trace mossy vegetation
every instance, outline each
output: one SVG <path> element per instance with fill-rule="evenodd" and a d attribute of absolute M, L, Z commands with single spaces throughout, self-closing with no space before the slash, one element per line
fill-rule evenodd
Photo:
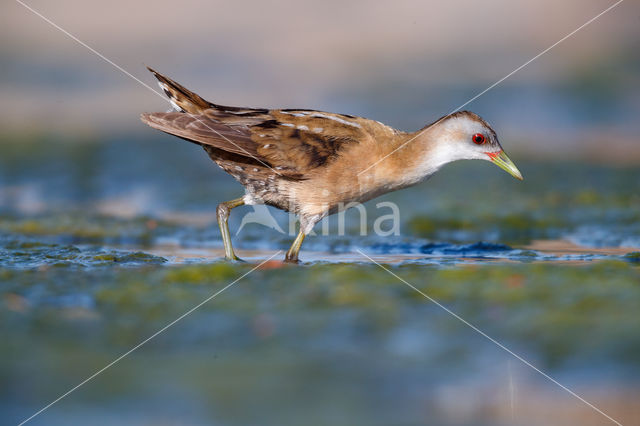
<path fill-rule="evenodd" d="M 407 389 L 419 397 L 420 416 L 438 391 L 463 377 L 476 398 L 478 374 L 507 384 L 510 356 L 442 308 L 448 309 L 562 381 L 589 380 L 597 376 L 616 385 L 640 377 L 640 252 L 623 247 L 640 247 L 640 173 L 639 169 L 521 162 L 514 156 L 526 179 L 519 183 L 484 164 L 451 165 L 426 184 L 386 196 L 401 207 L 402 237 L 366 236 L 310 237 L 300 257 L 308 263 L 290 267 L 274 262 L 249 274 L 255 263 L 227 263 L 205 254 L 177 262 L 168 248 L 219 247 L 215 218 L 206 216 L 218 201 L 234 198 L 239 190 L 230 178 L 219 175 L 200 151 L 170 144 L 158 150 L 157 141 L 76 144 L 52 140 L 0 146 L 0 306 L 0 393 L 5 405 L 32 412 L 200 304 L 199 308 L 173 325 L 78 393 L 73 401 L 113 401 L 116 407 L 156 394 L 158 401 L 181 401 L 181 413 L 198 412 L 211 423 L 262 424 L 252 413 L 283 412 L 300 405 L 301 412 L 281 424 L 299 424 L 310 399 L 335 408 L 343 404 L 377 414 L 371 407 L 404 407 Z M 356 248 L 392 259 L 397 253 L 412 253 L 412 259 L 386 266 L 421 292 L 360 257 L 340 263 L 316 262 L 310 252 L 353 253 Z M 252 224 L 233 238 L 239 249 L 286 249 L 291 238 Z M 532 240 L 565 238 L 583 246 L 584 252 L 569 256 L 549 254 L 521 248 Z M 618 247 L 612 254 L 589 253 L 591 247 Z M 249 399 L 256 410 L 244 410 Z"/>
<path fill-rule="evenodd" d="M 628 262 L 611 260 L 575 267 L 545 263 L 510 265 L 461 266 L 444 268 L 408 264 L 391 268 L 395 273 L 427 295 L 483 329 L 527 350 L 550 367 L 568 366 L 581 360 L 598 359 L 635 369 L 640 366 L 628 351 L 640 347 L 640 317 L 635 314 L 640 308 L 640 269 Z M 219 263 L 164 267 L 157 265 L 162 260 L 140 253 L 130 255 L 104 254 L 92 256 L 100 267 L 77 271 L 71 275 L 60 269 L 2 270 L 2 294 L 23 299 L 25 307 L 18 312 L 7 302 L 0 309 L 4 325 L 14 322 L 39 323 L 43 315 L 54 319 L 50 326 L 39 325 L 42 333 L 63 333 L 66 326 L 73 329 L 83 324 L 84 320 L 68 322 L 56 331 L 67 310 L 74 308 L 73 302 L 65 299 L 69 294 L 83 294 L 82 305 L 90 301 L 91 310 L 102 320 L 88 328 L 87 332 L 103 334 L 104 344 L 123 327 L 135 326 L 137 339 L 200 302 L 250 270 L 254 265 Z M 376 265 L 330 265 L 256 270 L 236 283 L 215 301 L 202 307 L 199 316 L 224 314 L 233 317 L 251 317 L 259 312 L 268 312 L 286 324 L 297 317 L 316 318 L 330 328 L 333 314 L 348 311 L 368 318 L 375 333 L 387 333 L 405 328 L 410 323 L 428 324 L 437 331 L 442 327 L 452 333 L 466 333 L 465 326 L 420 294 Z M 329 338 L 324 327 L 307 335 L 306 339 Z M 122 259 L 135 259 L 137 267 L 124 270 L 118 267 Z M 2 332 L 12 334 L 11 328 Z M 286 332 L 281 338 L 288 339 Z"/>

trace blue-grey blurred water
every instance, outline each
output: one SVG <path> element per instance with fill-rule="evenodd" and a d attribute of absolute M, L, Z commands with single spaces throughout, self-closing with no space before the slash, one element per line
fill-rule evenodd
<path fill-rule="evenodd" d="M 393 272 L 572 388 L 624 419 L 635 418 L 638 390 L 638 252 L 640 232 L 640 169 L 569 162 L 532 161 L 512 155 L 526 177 L 520 183 L 488 163 L 463 162 L 450 165 L 424 184 L 368 202 L 365 235 L 361 235 L 359 211 L 348 212 L 343 236 L 334 215 L 324 236 L 321 227 L 304 244 L 298 268 L 269 263 L 267 269 L 252 272 L 228 290 L 36 418 L 43 424 L 96 423 L 235 424 L 425 424 L 533 424 L 542 422 L 536 405 L 574 422 L 599 421 L 598 414 L 361 255 L 358 250 L 391 267 Z M 51 139 L 6 140 L 0 147 L 0 400 L 1 416 L 16 424 L 251 269 L 253 265 L 290 244 L 288 215 L 270 210 L 284 233 L 250 222 L 236 235 L 249 206 L 236 209 L 230 222 L 234 243 L 249 264 L 229 264 L 221 261 L 221 244 L 214 214 L 215 204 L 242 194 L 241 186 L 217 169 L 200 148 L 167 136 L 147 138 L 129 137 L 74 141 Z M 382 201 L 396 203 L 400 212 L 400 235 L 382 236 L 371 232 L 375 220 L 390 211 L 376 205 Z"/>

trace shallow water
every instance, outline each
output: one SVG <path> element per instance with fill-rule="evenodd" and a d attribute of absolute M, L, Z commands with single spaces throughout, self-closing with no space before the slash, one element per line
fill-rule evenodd
<path fill-rule="evenodd" d="M 347 235 L 332 235 L 308 237 L 298 267 L 270 261 L 251 273 L 253 267 L 289 245 L 292 237 L 252 223 L 235 235 L 248 206 L 235 210 L 230 223 L 235 246 L 247 263 L 225 263 L 213 212 L 216 203 L 237 196 L 241 188 L 215 168 L 197 147 L 160 137 L 156 140 L 116 140 L 79 143 L 51 140 L 5 141 L 0 147 L 0 414 L 11 423 L 19 422 L 241 276 L 236 283 L 33 420 L 45 424 L 95 423 L 268 424 L 605 424 L 608 420 L 442 309 L 449 309 L 624 424 L 637 423 L 640 380 L 640 169 L 565 163 L 522 162 L 512 154 L 527 180 L 518 183 L 491 165 L 468 162 L 451 165 L 426 183 L 367 203 L 368 230 L 379 213 L 376 202 L 393 200 L 401 209 L 401 236 L 359 235 L 358 214 L 347 213 Z M 383 264 L 406 283 L 365 258 L 360 251 Z M 286 215 L 274 212 L 276 221 L 287 230 Z"/>

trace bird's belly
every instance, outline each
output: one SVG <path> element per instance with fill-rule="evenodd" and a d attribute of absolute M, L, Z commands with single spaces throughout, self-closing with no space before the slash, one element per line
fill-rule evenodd
<path fill-rule="evenodd" d="M 311 185 L 302 185 L 294 190 L 289 192 L 289 203 L 296 207 L 291 210 L 307 216 L 324 216 L 336 213 L 350 208 L 359 203 L 365 202 L 386 193 L 398 189 L 385 185 L 368 186 L 354 185 L 341 183 L 334 185 L 329 184 L 326 182 L 316 182 Z"/>

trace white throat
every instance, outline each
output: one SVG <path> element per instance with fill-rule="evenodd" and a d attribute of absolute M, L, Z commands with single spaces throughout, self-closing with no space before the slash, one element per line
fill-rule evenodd
<path fill-rule="evenodd" d="M 486 155 L 479 149 L 473 149 L 462 135 L 473 134 L 475 128 L 465 129 L 467 123 L 462 123 L 458 122 L 455 128 L 450 125 L 453 123 L 445 123 L 439 128 L 429 135 L 428 149 L 425 149 L 425 154 L 416 171 L 418 175 L 423 176 L 420 180 L 428 178 L 435 173 L 443 166 L 449 163 L 460 160 L 485 159 Z M 469 123 L 470 126 L 476 126 L 476 123 Z"/>

